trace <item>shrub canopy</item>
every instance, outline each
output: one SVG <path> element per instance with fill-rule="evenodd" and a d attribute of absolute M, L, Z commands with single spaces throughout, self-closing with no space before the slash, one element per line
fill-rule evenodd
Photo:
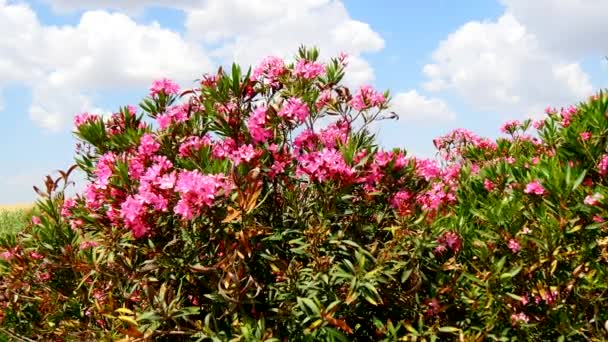
<path fill-rule="evenodd" d="M 543 121 L 509 121 L 501 128 L 506 136 L 493 141 L 460 128 L 434 141 L 442 161 L 414 158 L 402 150 L 382 150 L 368 128 L 373 122 L 396 117 L 388 111 L 391 96 L 366 86 L 351 91 L 340 83 L 347 61 L 344 55 L 321 64 L 316 50 L 301 48 L 293 64 L 271 56 L 247 73 L 237 66 L 202 77 L 195 88 L 184 91 L 168 79 L 156 81 L 139 109 L 129 106 L 106 118 L 84 113 L 75 117 L 76 135 L 79 139 L 75 167 L 48 180 L 38 203 L 39 216 L 18 236 L 1 238 L 0 301 L 2 332 L 48 340 L 348 341 L 393 341 L 401 338 L 479 340 L 598 340 L 607 339 L 608 231 L 606 220 L 608 160 L 608 97 L 603 92 L 576 106 L 558 110 L 549 108 Z M 74 168 L 84 171 L 88 180 L 84 192 L 67 199 L 63 193 Z"/>

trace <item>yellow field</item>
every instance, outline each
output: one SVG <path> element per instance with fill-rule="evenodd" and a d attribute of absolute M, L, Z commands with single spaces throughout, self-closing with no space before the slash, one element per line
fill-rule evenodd
<path fill-rule="evenodd" d="M 8 205 L 4 204 L 0 204 L 0 210 L 12 210 L 29 209 L 33 207 L 33 204 L 29 203 L 22 203 L 20 204 L 10 204 Z"/>

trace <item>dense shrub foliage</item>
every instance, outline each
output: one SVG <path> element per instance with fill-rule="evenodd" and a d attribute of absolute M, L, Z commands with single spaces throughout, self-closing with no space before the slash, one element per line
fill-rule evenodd
<path fill-rule="evenodd" d="M 170 80 L 155 81 L 140 110 L 130 106 L 107 118 L 86 114 L 76 116 L 77 165 L 89 178 L 84 192 L 70 199 L 63 196 L 70 172 L 48 179 L 37 206 L 41 213 L 19 237 L 2 240 L 0 295 L 2 330 L 9 335 L 51 340 L 347 341 L 442 340 L 607 340 L 608 234 L 606 207 L 608 164 L 608 97 L 601 93 L 575 107 L 558 110 L 549 108 L 543 121 L 506 122 L 503 137 L 493 142 L 461 129 L 434 140 L 443 161 L 416 159 L 402 150 L 383 151 L 367 128 L 372 122 L 395 117 L 388 110 L 390 97 L 367 86 L 351 91 L 340 84 L 346 62 L 345 55 L 320 64 L 315 50 L 301 49 L 293 64 L 269 56 L 250 73 L 233 66 L 232 71 L 203 76 L 195 89 L 182 91 Z"/>

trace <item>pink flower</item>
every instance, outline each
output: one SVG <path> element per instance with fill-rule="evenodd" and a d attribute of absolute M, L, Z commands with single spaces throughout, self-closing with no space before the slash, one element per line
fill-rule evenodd
<path fill-rule="evenodd" d="M 283 107 L 277 114 L 278 116 L 283 118 L 289 121 L 293 121 L 297 119 L 299 122 L 303 122 L 310 114 L 309 110 L 308 105 L 298 98 L 292 97 L 287 100 Z"/>
<path fill-rule="evenodd" d="M 251 161 L 255 156 L 256 152 L 254 148 L 251 144 L 247 144 L 249 145 L 243 145 L 238 148 L 239 149 L 234 150 L 230 156 L 230 158 L 233 162 L 235 166 L 237 166 L 242 163 Z"/>
<path fill-rule="evenodd" d="M 485 179 L 484 182 L 484 188 L 489 192 L 491 192 L 495 187 L 494 183 L 488 179 Z"/>
<path fill-rule="evenodd" d="M 521 122 L 520 122 L 517 120 L 510 120 L 512 121 L 508 121 L 501 126 L 500 130 L 504 133 L 511 133 L 515 132 L 516 129 L 521 126 Z"/>
<path fill-rule="evenodd" d="M 326 89 L 321 92 L 316 102 L 316 106 L 317 110 L 321 110 L 324 107 L 331 102 L 332 98 L 331 95 L 331 91 Z"/>
<path fill-rule="evenodd" d="M 515 325 L 522 323 L 528 323 L 529 321 L 529 317 L 524 313 L 520 313 L 516 314 L 512 314 L 511 317 L 512 324 Z"/>
<path fill-rule="evenodd" d="M 93 184 L 100 190 L 105 190 L 109 184 L 109 181 L 113 173 L 113 169 L 116 162 L 116 155 L 112 152 L 107 152 L 101 156 L 98 162 L 94 171 L 96 178 Z"/>
<path fill-rule="evenodd" d="M 600 175 L 604 176 L 608 175 L 608 154 L 604 154 L 601 158 L 598 164 L 598 167 Z"/>
<path fill-rule="evenodd" d="M 72 215 L 72 210 L 76 205 L 76 201 L 72 198 L 67 198 L 66 200 L 65 198 L 63 205 L 62 204 L 61 215 L 65 218 L 66 218 Z"/>
<path fill-rule="evenodd" d="M 160 144 L 156 142 L 153 135 L 151 134 L 145 134 L 141 137 L 140 142 L 140 144 L 138 148 L 138 153 L 139 153 L 144 156 L 150 156 L 158 151 L 160 147 Z"/>
<path fill-rule="evenodd" d="M 338 143 L 345 144 L 348 138 L 348 134 L 350 131 L 350 126 L 346 120 L 340 120 L 331 124 L 319 133 L 319 137 L 322 142 L 326 147 L 331 148 L 335 148 Z"/>
<path fill-rule="evenodd" d="M 509 249 L 510 249 L 512 253 L 518 253 L 521 249 L 521 247 L 519 243 L 516 239 L 510 239 L 507 245 Z"/>
<path fill-rule="evenodd" d="M 168 95 L 174 95 L 178 93 L 180 88 L 177 84 L 166 78 L 154 81 L 150 90 L 150 96 L 153 97 L 161 93 Z"/>
<path fill-rule="evenodd" d="M 386 100 L 384 96 L 380 93 L 375 91 L 372 87 L 368 85 L 364 85 L 357 91 L 350 102 L 350 104 L 355 110 L 360 111 L 372 107 L 381 106 Z"/>
<path fill-rule="evenodd" d="M 14 256 L 14 252 L 10 250 L 7 250 L 7 251 L 0 253 L 0 259 L 7 261 L 10 261 Z"/>
<path fill-rule="evenodd" d="M 51 279 L 52 277 L 51 273 L 49 272 L 43 272 L 38 275 L 38 280 L 44 282 L 45 282 Z"/>
<path fill-rule="evenodd" d="M 536 129 L 541 129 L 543 128 L 545 124 L 545 120 L 537 120 L 539 121 L 534 121 L 533 123 L 533 127 Z"/>
<path fill-rule="evenodd" d="M 304 59 L 300 59 L 297 63 L 294 70 L 294 74 L 299 77 L 305 78 L 310 80 L 315 78 L 322 74 L 326 70 L 323 64 L 311 61 L 308 61 Z"/>
<path fill-rule="evenodd" d="M 247 123 L 248 129 L 254 143 L 264 142 L 273 136 L 272 131 L 265 127 L 266 123 L 267 108 L 264 106 L 260 106 L 253 111 Z"/>
<path fill-rule="evenodd" d="M 30 253 L 30 257 L 35 260 L 39 260 L 44 259 L 44 255 L 41 254 L 37 252 L 34 251 Z"/>
<path fill-rule="evenodd" d="M 262 82 L 275 88 L 279 84 L 278 79 L 286 70 L 283 60 L 278 57 L 270 56 L 263 59 L 259 65 L 254 69 L 250 80 Z"/>
<path fill-rule="evenodd" d="M 186 122 L 189 118 L 191 108 L 189 103 L 182 103 L 184 104 L 175 105 L 168 108 L 165 113 L 158 116 L 156 120 L 159 125 L 160 129 L 165 129 L 175 123 Z"/>
<path fill-rule="evenodd" d="M 122 203 L 121 207 L 120 216 L 127 222 L 131 223 L 136 221 L 145 214 L 145 209 L 143 200 L 139 198 L 132 196 L 128 196 L 126 200 Z"/>
<path fill-rule="evenodd" d="M 577 112 L 578 111 L 576 107 L 572 106 L 571 106 L 566 109 L 562 109 L 561 111 L 562 119 L 562 126 L 567 128 L 570 124 L 572 118 Z"/>
<path fill-rule="evenodd" d="M 32 223 L 35 225 L 39 225 L 41 222 L 40 218 L 37 216 L 32 216 Z"/>
<path fill-rule="evenodd" d="M 543 195 L 545 193 L 545 189 L 542 186 L 538 181 L 534 181 L 527 184 L 525 190 L 523 191 L 527 194 Z"/>
<path fill-rule="evenodd" d="M 70 225 L 71 229 L 76 231 L 77 230 L 84 225 L 84 221 L 81 219 L 76 219 L 74 220 L 70 220 Z"/>
<path fill-rule="evenodd" d="M 180 199 L 174 209 L 174 212 L 186 219 L 191 219 L 200 212 L 201 209 L 212 205 L 219 190 L 227 188 L 224 175 L 204 175 L 198 171 L 182 171 L 178 174 L 175 186 L 175 191 L 180 195 Z"/>
<path fill-rule="evenodd" d="M 84 124 L 89 122 L 93 122 L 99 119 L 98 115 L 91 114 L 84 112 L 85 113 L 78 114 L 75 116 L 74 121 L 76 128 L 78 128 Z"/>
<path fill-rule="evenodd" d="M 434 249 L 436 254 L 440 254 L 447 249 L 448 249 L 455 253 L 459 252 L 462 246 L 462 240 L 458 234 L 454 232 L 444 232 L 438 239 L 437 241 L 439 244 L 438 248 Z"/>
<path fill-rule="evenodd" d="M 299 164 L 296 171 L 296 176 L 308 176 L 311 180 L 316 180 L 320 182 L 324 182 L 329 179 L 345 182 L 350 182 L 353 174 L 352 168 L 347 165 L 341 153 L 335 149 L 324 148 L 322 151 L 307 153 L 299 156 L 297 159 Z"/>
<path fill-rule="evenodd" d="M 412 203 L 412 194 L 407 191 L 399 191 L 394 195 L 390 201 L 391 206 L 402 216 L 408 215 L 410 212 L 410 207 Z"/>
<path fill-rule="evenodd" d="M 440 177 L 441 173 L 441 170 L 435 161 L 430 159 L 416 159 L 416 172 L 418 176 L 423 177 L 427 181 Z"/>
<path fill-rule="evenodd" d="M 80 245 L 79 249 L 82 250 L 83 250 L 96 247 L 100 245 L 97 242 L 93 241 L 83 241 Z"/>
<path fill-rule="evenodd" d="M 584 204 L 591 206 L 595 206 L 599 204 L 600 204 L 600 202 L 604 197 L 603 195 L 599 193 L 594 193 L 596 194 L 586 196 L 584 200 Z"/>
<path fill-rule="evenodd" d="M 453 190 L 446 189 L 446 184 L 441 182 L 437 182 L 432 185 L 430 189 L 425 192 L 419 194 L 416 199 L 418 203 L 422 206 L 422 209 L 428 211 L 435 210 L 443 204 L 452 203 L 456 200 Z"/>
<path fill-rule="evenodd" d="M 186 139 L 179 147 L 179 156 L 184 157 L 191 156 L 195 152 L 206 146 L 211 146 L 212 142 L 211 138 L 207 135 L 202 137 L 196 136 L 191 136 Z"/>
<path fill-rule="evenodd" d="M 581 139 L 584 141 L 586 141 L 590 139 L 592 135 L 592 133 L 588 132 L 582 132 L 581 134 L 580 132 Z"/>

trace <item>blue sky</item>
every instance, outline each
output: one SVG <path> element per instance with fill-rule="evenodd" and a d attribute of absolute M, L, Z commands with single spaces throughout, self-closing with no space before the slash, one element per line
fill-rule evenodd
<path fill-rule="evenodd" d="M 184 88 L 203 73 L 234 60 L 250 65 L 269 53 L 290 58 L 300 43 L 318 46 L 325 57 L 344 51 L 352 56 L 347 84 L 354 86 L 369 83 L 380 89 L 390 89 L 393 96 L 393 108 L 401 117 L 399 121 L 388 121 L 379 126 L 381 142 L 388 147 L 404 147 L 414 154 L 429 157 L 433 155 L 432 138 L 458 127 L 464 127 L 486 136 L 497 136 L 499 124 L 508 119 L 541 115 L 545 106 L 562 106 L 579 101 L 608 84 L 608 69 L 604 56 L 608 55 L 607 30 L 603 15 L 608 13 L 608 2 L 603 0 L 469 0 L 387 1 L 345 0 L 44 0 L 22 1 L 0 0 L 0 32 L 4 33 L 0 43 L 0 115 L 4 123 L 0 128 L 1 163 L 0 176 L 0 204 L 29 202 L 35 199 L 31 186 L 40 183 L 44 174 L 70 166 L 75 142 L 70 132 L 73 115 L 83 111 L 107 113 L 127 104 L 136 104 L 145 95 L 152 80 L 165 76 L 176 79 Z"/>

